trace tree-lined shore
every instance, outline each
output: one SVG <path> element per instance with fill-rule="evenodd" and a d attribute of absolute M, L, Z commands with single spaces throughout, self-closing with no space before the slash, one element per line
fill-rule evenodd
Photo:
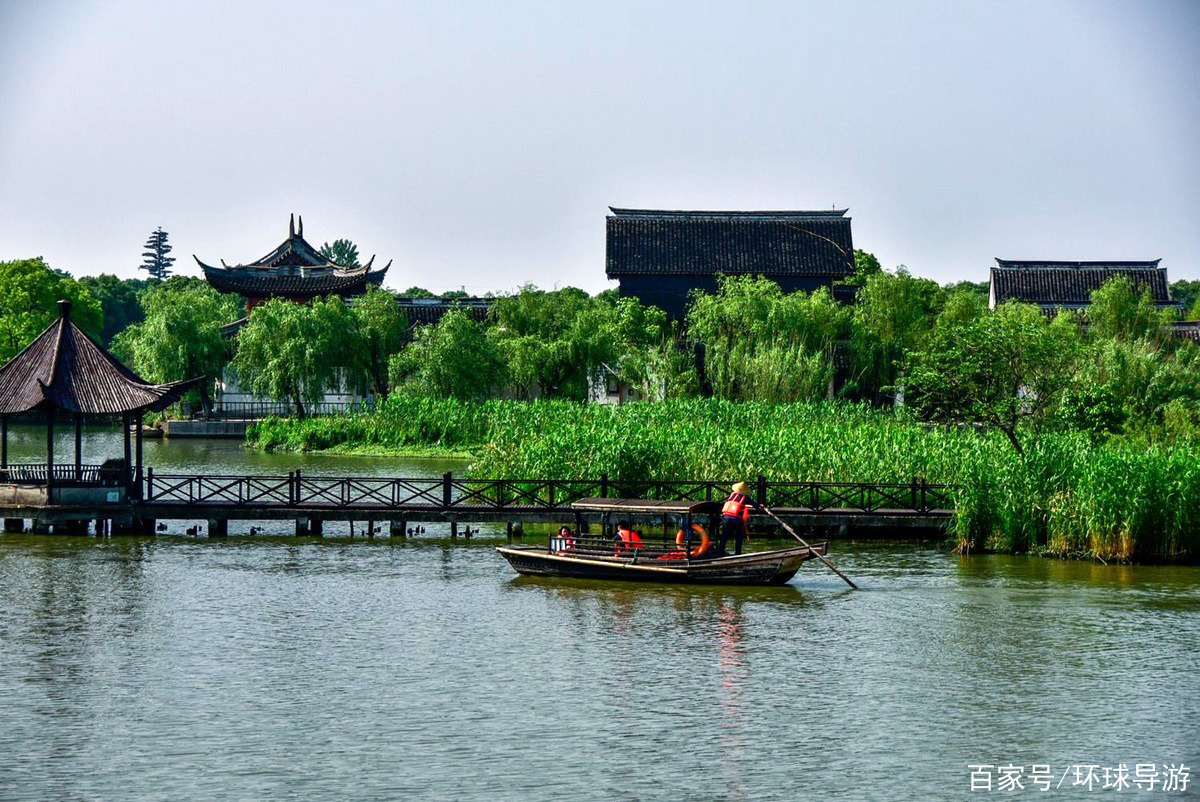
<path fill-rule="evenodd" d="M 494 299 L 485 319 L 453 307 L 437 323 L 411 328 L 393 294 L 376 288 L 349 304 L 334 296 L 303 306 L 274 298 L 255 308 L 234 337 L 224 327 L 242 315 L 241 299 L 217 293 L 198 278 L 75 280 L 36 259 L 0 264 L 0 346 L 10 358 L 50 322 L 59 297 L 74 301 L 76 321 L 151 382 L 169 382 L 200 375 L 235 374 L 242 388 L 287 404 L 295 414 L 253 427 L 248 443 L 263 449 L 470 454 L 473 475 L 489 477 L 719 479 L 764 475 L 778 481 L 908 482 L 914 478 L 956 486 L 953 534 L 961 548 L 1127 559 L 1195 559 L 1200 528 L 1200 346 L 1172 335 L 1177 312 L 1157 309 L 1148 293 L 1119 276 L 1095 292 L 1085 312 L 1047 315 L 1035 306 L 1010 302 L 988 310 L 985 284 L 940 285 L 902 270 L 884 272 L 870 254 L 857 253 L 856 304 L 837 304 L 828 290 L 786 293 L 769 280 L 747 276 L 722 278 L 718 292 L 693 294 L 686 321 L 671 321 L 662 311 L 609 291 L 593 296 L 573 288 L 545 292 L 531 286 Z M 334 382 L 376 396 L 376 412 L 310 419 L 307 411 Z M 618 383 L 649 403 L 614 407 L 585 403 L 605 384 Z M 1175 282 L 1174 295 L 1200 313 L 1199 282 Z"/>

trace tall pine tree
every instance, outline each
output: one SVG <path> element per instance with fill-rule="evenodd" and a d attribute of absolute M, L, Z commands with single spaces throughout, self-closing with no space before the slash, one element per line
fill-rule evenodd
<path fill-rule="evenodd" d="M 176 259 L 167 255 L 172 251 L 172 247 L 168 242 L 168 234 L 160 226 L 152 233 L 144 246 L 146 249 L 143 253 L 143 262 L 140 268 L 147 270 L 152 277 L 162 280 L 166 279 L 171 273 L 170 267 Z"/>

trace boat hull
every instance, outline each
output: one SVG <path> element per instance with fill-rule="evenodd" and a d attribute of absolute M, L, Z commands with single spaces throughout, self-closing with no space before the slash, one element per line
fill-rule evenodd
<path fill-rule="evenodd" d="M 519 574 L 534 576 L 669 583 L 728 585 L 782 585 L 789 581 L 806 561 L 825 554 L 826 543 L 788 549 L 669 564 L 651 558 L 642 560 L 592 555 L 552 554 L 542 547 L 526 546 L 497 547 L 498 551 Z"/>

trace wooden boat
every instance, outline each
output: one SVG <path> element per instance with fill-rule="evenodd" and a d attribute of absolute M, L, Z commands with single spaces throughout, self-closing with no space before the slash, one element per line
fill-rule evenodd
<path fill-rule="evenodd" d="M 673 583 L 736 585 L 779 585 L 787 583 L 807 560 L 826 554 L 826 543 L 770 551 L 714 556 L 715 541 L 700 556 L 696 556 L 708 532 L 717 533 L 721 506 L 718 502 L 654 501 L 635 499 L 584 499 L 573 504 L 579 534 L 567 536 L 551 535 L 545 544 L 505 546 L 496 548 L 520 575 Z M 612 519 L 615 514 L 631 521 L 652 519 L 655 526 L 662 524 L 663 540 L 651 540 L 643 528 L 640 545 L 617 544 Z M 600 518 L 600 533 L 592 537 L 586 516 Z"/>

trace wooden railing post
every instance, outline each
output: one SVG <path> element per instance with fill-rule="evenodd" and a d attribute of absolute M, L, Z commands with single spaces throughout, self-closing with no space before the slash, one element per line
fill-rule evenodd
<path fill-rule="evenodd" d="M 451 506 L 452 496 L 452 472 L 447 471 L 443 476 L 443 507 L 448 508 Z"/>
<path fill-rule="evenodd" d="M 922 475 L 921 480 L 921 499 L 920 497 L 921 505 L 921 512 L 927 512 L 928 509 L 926 496 L 927 482 L 926 478 Z"/>
<path fill-rule="evenodd" d="M 294 473 L 293 483 L 293 493 L 292 502 L 293 506 L 297 506 L 301 503 L 302 487 L 302 479 L 301 472 L 298 468 Z"/>
<path fill-rule="evenodd" d="M 549 505 L 552 509 L 555 505 L 555 485 L 554 480 L 550 480 L 548 484 L 548 495 Z"/>
<path fill-rule="evenodd" d="M 914 476 L 911 481 L 911 487 L 910 491 L 911 501 L 910 505 L 913 510 L 918 510 L 918 479 Z"/>
<path fill-rule="evenodd" d="M 766 505 L 767 499 L 767 481 L 765 475 L 759 474 L 757 482 L 757 500 L 760 505 Z"/>
<path fill-rule="evenodd" d="M 153 470 L 152 466 L 146 468 L 146 488 L 145 499 L 151 501 L 154 499 L 153 488 Z"/>
<path fill-rule="evenodd" d="M 607 498 L 609 490 L 609 478 L 607 473 L 602 473 L 600 483 L 600 494 L 601 498 Z"/>

